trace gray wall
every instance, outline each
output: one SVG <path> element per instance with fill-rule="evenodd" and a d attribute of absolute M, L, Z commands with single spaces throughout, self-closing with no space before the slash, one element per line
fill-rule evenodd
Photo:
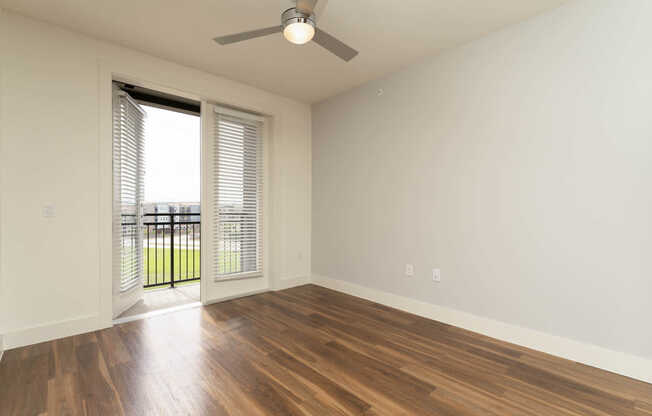
<path fill-rule="evenodd" d="M 652 201 L 652 3 L 648 0 L 595 0 L 577 1 L 341 95 L 313 107 L 313 149 L 312 274 L 334 278 L 640 356 L 652 357 Z M 442 268 L 443 282 L 432 283 L 431 268 Z M 405 263 L 415 264 L 416 276 L 409 278 L 404 276 Z"/>

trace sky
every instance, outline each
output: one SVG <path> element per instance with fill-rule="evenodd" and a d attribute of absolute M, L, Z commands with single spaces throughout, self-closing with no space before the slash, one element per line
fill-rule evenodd
<path fill-rule="evenodd" d="M 200 117 L 153 107 L 142 105 L 147 114 L 145 121 L 145 202 L 200 202 Z"/>

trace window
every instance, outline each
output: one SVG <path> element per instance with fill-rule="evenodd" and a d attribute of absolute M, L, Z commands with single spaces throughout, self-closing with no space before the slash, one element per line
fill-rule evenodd
<path fill-rule="evenodd" d="M 255 276 L 262 275 L 262 236 L 263 144 L 262 140 L 263 118 L 216 106 L 214 154 L 215 213 L 217 217 L 215 235 L 215 245 L 217 253 L 216 273 L 217 279 Z"/>

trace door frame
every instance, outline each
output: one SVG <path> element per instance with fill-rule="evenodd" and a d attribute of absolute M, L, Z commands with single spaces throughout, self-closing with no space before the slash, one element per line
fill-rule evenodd
<path fill-rule="evenodd" d="M 212 256 L 201 256 L 202 273 L 206 269 L 208 278 L 201 280 L 202 304 L 208 304 L 262 292 L 274 287 L 273 281 L 270 277 L 271 273 L 271 214 L 274 208 L 271 204 L 270 189 L 272 150 L 271 140 L 275 118 L 263 115 L 264 119 L 263 132 L 263 185 L 262 204 L 263 208 L 262 219 L 263 239 L 262 261 L 263 265 L 262 276 L 240 276 L 217 279 L 214 273 L 217 267 L 212 261 Z M 214 179 L 213 174 L 214 162 L 213 151 L 214 139 L 215 107 L 220 105 L 214 101 L 208 102 L 204 100 L 201 105 L 202 121 L 202 150 L 202 185 L 202 198 L 201 211 L 209 213 L 215 212 L 214 199 Z M 202 241 L 202 249 L 212 253 L 215 249 L 212 238 L 215 227 L 214 217 L 208 215 L 201 220 L 202 236 L 207 236 Z"/>
<path fill-rule="evenodd" d="M 113 291 L 113 246 L 112 242 L 113 234 L 113 185 L 112 154 L 113 150 L 112 141 L 112 86 L 114 81 L 126 83 L 197 101 L 203 101 L 199 96 L 172 88 L 167 87 L 155 82 L 148 81 L 113 70 L 107 65 L 100 65 L 100 163 L 99 162 L 101 183 L 100 190 L 100 303 L 100 320 L 103 327 L 109 327 L 113 325 L 114 316 Z M 204 256 L 201 256 L 200 270 L 204 270 Z M 200 128 L 200 150 L 203 145 L 203 135 Z M 203 211 L 203 196 L 200 190 L 200 203 Z M 203 304 L 203 287 L 200 286 L 200 295 Z M 204 242 L 204 238 L 200 235 L 200 248 Z M 201 179 L 203 182 L 204 172 L 200 168 Z M 110 225 L 107 226 L 106 222 L 110 217 Z M 107 158 L 107 152 L 111 154 L 111 158 Z M 203 120 L 203 114 L 200 114 L 200 120 Z M 107 100 L 106 93 L 110 93 Z M 109 182 L 111 186 L 107 189 Z M 110 114 L 106 114 L 108 109 Z"/>
<path fill-rule="evenodd" d="M 271 95 L 266 98 L 264 92 L 252 92 L 247 85 L 201 73 L 166 62 L 164 66 L 155 57 L 148 60 L 135 60 L 116 59 L 117 63 L 100 58 L 98 62 L 99 96 L 98 166 L 99 192 L 98 200 L 99 260 L 98 326 L 102 328 L 113 326 L 113 279 L 112 264 L 113 258 L 112 229 L 113 225 L 112 210 L 113 206 L 112 181 L 112 81 L 119 81 L 202 102 L 201 171 L 202 175 L 201 212 L 207 212 L 206 181 L 209 172 L 205 172 L 205 161 L 209 156 L 205 150 L 208 143 L 204 111 L 208 103 L 219 103 L 265 115 L 268 120 L 265 139 L 266 163 L 264 182 L 266 191 L 263 203 L 265 207 L 264 262 L 264 272 L 262 278 L 218 282 L 211 286 L 219 286 L 220 295 L 210 293 L 209 280 L 213 283 L 207 263 L 207 256 L 202 256 L 200 265 L 203 275 L 201 281 L 201 303 L 205 304 L 282 287 L 278 270 L 280 265 L 275 263 L 276 253 L 282 251 L 282 247 L 274 249 L 270 243 L 270 235 L 281 236 L 284 230 L 276 230 L 277 218 L 281 218 L 283 203 L 276 197 L 272 197 L 273 186 L 282 176 L 282 166 L 274 164 L 274 156 L 281 144 L 283 114 L 278 105 L 278 98 Z M 201 240 L 202 249 L 208 246 L 208 222 L 202 219 Z"/>

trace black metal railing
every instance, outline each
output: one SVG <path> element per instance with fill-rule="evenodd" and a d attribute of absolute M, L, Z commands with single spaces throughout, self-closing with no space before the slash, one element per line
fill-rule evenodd
<path fill-rule="evenodd" d="M 143 241 L 144 255 L 143 260 L 144 264 L 145 288 L 161 286 L 169 286 L 174 287 L 176 283 L 181 283 L 200 280 L 201 249 L 200 244 L 200 215 L 196 213 L 153 213 L 144 215 L 144 232 Z"/>
<path fill-rule="evenodd" d="M 200 280 L 201 262 L 201 222 L 199 213 L 149 213 L 143 215 L 142 243 L 143 249 L 143 287 L 148 288 L 167 286 L 174 287 L 176 284 Z M 133 215 L 123 215 L 122 228 L 123 235 L 137 235 L 132 230 L 136 226 Z"/>

